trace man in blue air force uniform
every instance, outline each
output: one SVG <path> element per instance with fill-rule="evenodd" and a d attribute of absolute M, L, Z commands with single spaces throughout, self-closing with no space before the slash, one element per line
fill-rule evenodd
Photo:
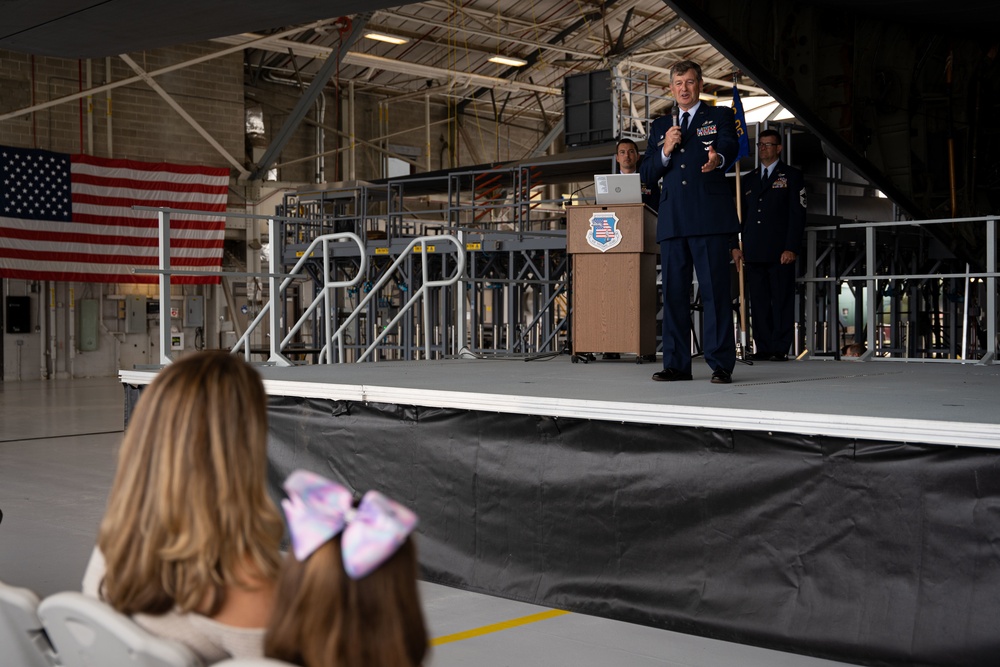
<path fill-rule="evenodd" d="M 794 333 L 795 262 L 800 250 L 806 215 L 806 195 L 802 172 L 780 160 L 782 141 L 780 133 L 774 130 L 764 130 L 758 137 L 760 167 L 747 175 L 743 181 L 743 222 L 741 226 L 742 250 L 734 243 L 731 253 L 738 266 L 742 263 L 745 273 L 755 351 L 750 358 L 755 361 L 786 361 Z"/>
<path fill-rule="evenodd" d="M 731 184 L 724 175 L 739 151 L 733 110 L 700 103 L 699 97 L 703 82 L 700 66 L 692 61 L 682 61 L 672 66 L 670 88 L 679 109 L 678 124 L 670 117 L 661 117 L 653 122 L 640 172 L 645 183 L 662 180 L 656 239 L 660 243 L 664 308 L 662 342 L 664 370 L 652 375 L 655 381 L 691 380 L 691 332 L 690 293 L 693 270 L 697 272 L 704 311 L 703 349 L 705 358 L 712 371 L 711 383 L 729 384 L 736 359 L 730 286 L 730 239 L 737 233 L 739 226 Z"/>

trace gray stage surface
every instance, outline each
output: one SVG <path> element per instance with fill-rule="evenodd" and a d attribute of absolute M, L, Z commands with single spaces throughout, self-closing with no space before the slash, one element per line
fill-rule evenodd
<path fill-rule="evenodd" d="M 649 379 L 660 363 L 635 364 L 633 359 L 572 364 L 566 355 L 544 360 L 526 361 L 520 358 L 470 359 L 281 367 L 260 366 L 269 394 L 602 420 L 856 438 L 932 444 L 1000 447 L 1000 365 L 842 360 L 810 360 L 737 364 L 732 385 L 711 385 L 709 368 L 702 360 L 695 360 L 693 382 L 657 383 Z M 141 386 L 149 382 L 156 371 L 121 371 L 122 381 Z"/>

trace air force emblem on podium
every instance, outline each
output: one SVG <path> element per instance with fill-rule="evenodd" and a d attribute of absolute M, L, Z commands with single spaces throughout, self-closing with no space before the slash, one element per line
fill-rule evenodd
<path fill-rule="evenodd" d="M 591 215 L 589 231 L 586 236 L 586 240 L 589 245 L 604 252 L 618 245 L 622 240 L 622 233 L 617 227 L 619 219 L 614 212 L 598 212 Z"/>

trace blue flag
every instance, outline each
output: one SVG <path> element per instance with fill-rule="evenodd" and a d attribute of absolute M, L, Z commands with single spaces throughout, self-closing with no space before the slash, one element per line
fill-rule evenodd
<path fill-rule="evenodd" d="M 732 164 L 736 165 L 741 158 L 749 155 L 750 151 L 744 109 L 739 96 L 738 87 L 734 84 L 733 89 L 733 111 L 735 118 L 736 131 L 739 143 L 739 148 L 738 153 Z"/>

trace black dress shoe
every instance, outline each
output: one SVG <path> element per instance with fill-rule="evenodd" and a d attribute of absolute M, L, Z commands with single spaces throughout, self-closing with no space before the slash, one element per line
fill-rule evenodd
<path fill-rule="evenodd" d="M 776 362 L 783 362 L 788 360 L 787 354 L 776 354 L 770 355 L 769 360 Z"/>
<path fill-rule="evenodd" d="M 684 373 L 676 369 L 671 368 L 667 368 L 663 370 L 653 374 L 651 378 L 655 381 L 667 382 L 678 381 L 687 381 L 692 380 L 692 375 L 689 373 Z"/>
<path fill-rule="evenodd" d="M 764 353 L 757 352 L 748 356 L 749 361 L 767 361 L 771 359 L 772 355 Z"/>
<path fill-rule="evenodd" d="M 732 377 L 731 373 L 723 369 L 718 369 L 713 372 L 711 379 L 711 383 L 716 384 L 728 384 L 732 382 Z"/>

